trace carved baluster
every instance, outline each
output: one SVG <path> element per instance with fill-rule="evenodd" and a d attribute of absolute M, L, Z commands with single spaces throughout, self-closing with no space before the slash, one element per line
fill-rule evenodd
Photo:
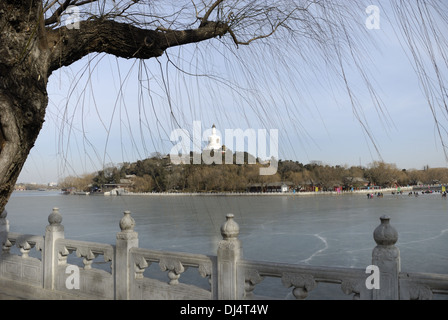
<path fill-rule="evenodd" d="M 29 236 L 23 235 L 17 240 L 16 244 L 22 254 L 22 258 L 28 258 L 31 249 L 35 248 L 36 251 L 42 251 L 42 244 L 41 242 L 37 237 L 31 238 Z"/>
<path fill-rule="evenodd" d="M 6 220 L 7 215 L 7 211 L 5 209 L 0 215 L 0 243 L 4 246 L 7 240 L 7 236 L 9 231 L 9 223 L 7 219 Z"/>
<path fill-rule="evenodd" d="M 37 241 L 34 245 L 35 250 L 41 253 L 42 253 L 43 245 L 43 241 Z"/>
<path fill-rule="evenodd" d="M 109 252 L 104 252 L 103 257 L 104 257 L 104 261 L 107 262 L 112 262 L 113 260 L 113 252 L 111 251 Z M 113 273 L 113 267 L 114 263 L 110 263 L 110 271 L 112 275 Z"/>
<path fill-rule="evenodd" d="M 409 299 L 412 300 L 432 300 L 433 298 L 433 294 L 430 288 L 424 285 L 411 285 L 408 292 L 409 294 Z"/>
<path fill-rule="evenodd" d="M 150 264 L 150 262 L 148 265 L 148 263 L 144 257 L 140 256 L 135 258 L 135 278 L 137 279 L 141 279 L 144 277 L 143 274 L 147 267 L 148 268 Z"/>
<path fill-rule="evenodd" d="M 294 288 L 292 292 L 296 299 L 304 299 L 308 296 L 308 292 L 309 292 L 315 288 L 317 284 L 316 283 L 313 276 L 309 275 L 300 275 L 296 274 L 284 273 L 281 278 L 283 285 L 289 288 L 293 286 Z"/>
<path fill-rule="evenodd" d="M 66 265 L 67 263 L 67 258 L 70 253 L 71 253 L 64 245 L 62 249 L 58 251 L 58 265 Z"/>
<path fill-rule="evenodd" d="M 211 287 L 212 284 L 212 279 L 211 277 L 212 273 L 212 269 L 210 265 L 201 265 L 203 264 L 199 265 L 198 270 L 199 274 L 204 278 L 208 278 L 208 282 Z"/>
<path fill-rule="evenodd" d="M 245 272 L 245 298 L 249 298 L 253 296 L 253 289 L 254 291 L 256 285 L 260 283 L 264 280 L 264 277 L 260 276 L 259 272 L 256 270 L 250 269 Z"/>
<path fill-rule="evenodd" d="M 182 274 L 185 270 L 184 266 L 182 264 L 179 260 L 162 258 L 159 262 L 159 265 L 162 271 L 164 271 L 169 270 L 168 275 L 168 276 L 170 280 L 169 284 L 171 285 L 175 285 L 179 283 L 178 279 L 180 278 L 181 272 Z"/>
<path fill-rule="evenodd" d="M 179 283 L 178 279 L 180 278 L 180 274 L 177 274 L 174 270 L 170 270 L 168 273 L 168 278 L 170 279 L 169 283 L 170 285 L 174 285 Z"/>
<path fill-rule="evenodd" d="M 353 280 L 344 280 L 341 284 L 341 288 L 344 293 L 348 295 L 353 294 L 353 300 L 359 300 L 360 298 L 360 285 L 364 284 L 364 282 L 360 283 Z"/>
<path fill-rule="evenodd" d="M 2 250 L 3 254 L 9 254 L 10 252 L 11 247 L 15 244 L 9 240 L 10 239 L 7 239 L 7 237 L 3 245 Z"/>
<path fill-rule="evenodd" d="M 22 258 L 27 258 L 29 257 L 29 253 L 32 247 L 29 242 L 25 241 L 21 242 L 20 241 L 17 245 L 20 249 L 21 254 L 22 252 Z"/>
<path fill-rule="evenodd" d="M 83 258 L 84 269 L 87 270 L 92 269 L 92 264 L 94 259 L 96 258 L 97 254 L 93 253 L 90 249 L 86 248 L 78 248 L 76 251 L 77 258 L 78 257 L 83 257 L 84 259 Z"/>
<path fill-rule="evenodd" d="M 89 259 L 85 257 L 83 260 L 84 268 L 86 270 L 92 269 L 92 267 L 93 259 Z"/>

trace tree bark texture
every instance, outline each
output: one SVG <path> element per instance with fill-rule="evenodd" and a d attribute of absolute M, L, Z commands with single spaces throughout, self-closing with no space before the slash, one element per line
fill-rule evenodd
<path fill-rule="evenodd" d="M 14 188 L 15 183 L 30 151 L 33 146 L 44 121 L 46 107 L 48 100 L 46 89 L 48 74 L 48 53 L 45 48 L 44 31 L 41 15 L 41 4 L 37 1 L 0 1 L 0 126 L 1 138 L 2 142 L 0 152 L 0 212 L 2 212 Z"/>
<path fill-rule="evenodd" d="M 107 53 L 120 57 L 146 59 L 162 55 L 167 48 L 202 41 L 226 34 L 228 30 L 227 26 L 218 22 L 206 21 L 200 24 L 197 29 L 183 30 L 142 29 L 132 25 L 102 18 L 95 18 L 81 21 L 78 28 L 69 29 L 65 26 L 53 27 L 46 26 L 44 18 L 42 0 L 15 1 L 3 0 L 0 3 L 0 212 L 3 211 L 29 153 L 35 142 L 42 127 L 48 102 L 47 81 L 52 72 L 62 67 L 67 66 L 93 52 Z"/>

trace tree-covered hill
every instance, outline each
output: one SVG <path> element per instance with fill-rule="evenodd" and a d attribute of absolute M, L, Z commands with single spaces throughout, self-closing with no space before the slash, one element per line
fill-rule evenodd
<path fill-rule="evenodd" d="M 108 187 L 123 186 L 133 192 L 230 192 L 267 191 L 286 183 L 290 190 L 303 191 L 319 190 L 328 191 L 337 188 L 344 190 L 358 189 L 370 186 L 390 187 L 423 184 L 448 183 L 448 168 L 430 168 L 426 165 L 422 170 L 412 169 L 400 169 L 394 164 L 382 162 L 373 162 L 366 167 L 341 165 L 330 165 L 317 162 L 303 164 L 297 161 L 285 160 L 278 160 L 277 172 L 272 175 L 260 175 L 260 168 L 268 166 L 249 154 L 244 153 L 244 163 L 236 162 L 236 154 L 232 154 L 234 161 L 230 164 L 226 164 L 223 156 L 222 164 L 196 164 L 192 162 L 184 164 L 173 164 L 169 156 L 156 153 L 149 158 L 130 163 L 122 163 L 118 165 L 110 165 L 100 171 L 76 177 L 71 176 L 63 179 L 59 184 L 62 188 L 74 187 L 79 190 L 102 190 Z"/>

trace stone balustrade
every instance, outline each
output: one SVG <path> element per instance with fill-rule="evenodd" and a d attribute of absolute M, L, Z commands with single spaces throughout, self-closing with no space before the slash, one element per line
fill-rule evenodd
<path fill-rule="evenodd" d="M 361 292 L 367 292 L 363 290 L 367 276 L 365 269 L 333 267 L 305 266 L 272 262 L 254 261 L 243 261 L 239 265 L 244 270 L 246 286 L 245 287 L 245 298 L 256 298 L 253 294 L 254 287 L 266 278 L 278 278 L 283 285 L 288 288 L 292 288 L 292 294 L 297 299 L 303 299 L 307 298 L 309 292 L 316 288 L 319 283 L 324 283 L 339 284 L 343 293 L 348 294 L 353 294 L 353 299 L 359 299 Z"/>
<path fill-rule="evenodd" d="M 38 236 L 25 234 L 14 233 L 10 232 L 7 237 L 5 242 L 4 242 L 2 247 L 3 253 L 9 253 L 12 247 L 15 246 L 20 249 L 21 254 L 22 258 L 28 258 L 30 253 L 31 249 L 35 248 L 36 250 L 41 252 L 43 247 L 44 239 L 42 236 Z"/>
<path fill-rule="evenodd" d="M 131 264 L 134 265 L 134 278 L 131 299 L 150 299 L 155 296 L 165 299 L 213 299 L 214 293 L 213 285 L 211 279 L 213 272 L 213 258 L 203 255 L 195 254 L 157 251 L 139 248 L 131 248 Z M 182 283 L 181 276 L 188 269 L 195 269 L 198 275 L 203 278 L 208 279 L 208 288 L 204 289 L 197 286 Z M 152 279 L 144 275 L 146 269 L 153 264 L 157 264 L 159 269 L 163 272 L 166 272 L 168 281 L 164 282 Z"/>
<path fill-rule="evenodd" d="M 228 214 L 221 228 L 222 239 L 218 245 L 216 256 L 145 249 L 138 246 L 138 234 L 134 231 L 135 223 L 129 211 L 125 211 L 120 223 L 115 245 L 66 239 L 60 212 L 56 207 L 49 216 L 44 236 L 29 235 L 10 232 L 5 211 L 0 216 L 0 240 L 2 244 L 2 252 L 0 258 L 0 292 L 30 299 L 167 299 L 236 300 L 261 298 L 255 289 L 270 277 L 276 285 L 289 289 L 290 296 L 299 299 L 307 298 L 309 293 L 324 283 L 340 287 L 341 294 L 351 295 L 353 299 L 372 300 L 433 299 L 435 295 L 448 295 L 448 274 L 414 273 L 401 272 L 400 251 L 395 245 L 398 239 L 398 233 L 390 223 L 390 218 L 382 215 L 380 224 L 372 233 L 377 246 L 373 248 L 371 265 L 373 274 L 368 269 L 314 266 L 243 259 L 242 242 L 238 239 L 239 227 L 232 214 Z M 262 292 L 265 297 L 284 299 L 285 296 L 276 297 L 267 292 Z"/>

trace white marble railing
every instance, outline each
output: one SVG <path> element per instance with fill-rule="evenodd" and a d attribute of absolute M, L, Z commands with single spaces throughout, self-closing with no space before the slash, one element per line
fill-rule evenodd
<path fill-rule="evenodd" d="M 58 265 L 63 265 L 63 266 L 67 264 L 67 256 L 75 251 L 77 257 L 82 258 L 83 268 L 85 270 L 92 269 L 93 260 L 99 256 L 103 256 L 105 262 L 112 262 L 114 254 L 114 246 L 100 243 L 89 242 L 76 240 L 59 239 L 56 246 L 56 250 L 58 254 Z"/>
<path fill-rule="evenodd" d="M 12 247 L 15 246 L 20 249 L 22 259 L 23 258 L 29 258 L 30 251 L 34 248 L 38 251 L 42 251 L 44 240 L 42 236 L 15 233 L 9 232 L 5 242 L 3 244 L 3 253 L 9 253 Z"/>
<path fill-rule="evenodd" d="M 154 296 L 154 292 L 157 291 L 159 296 L 166 299 L 213 299 L 213 281 L 212 277 L 214 264 L 212 258 L 204 255 L 196 254 L 159 251 L 138 248 L 131 248 L 131 265 L 134 265 L 134 270 L 135 274 L 132 283 L 133 288 L 131 299 L 142 299 L 146 297 L 150 298 Z M 195 269 L 198 275 L 204 278 L 208 279 L 208 288 L 204 289 L 196 286 L 182 284 L 181 275 L 188 269 Z M 167 281 L 156 281 L 144 275 L 146 269 L 153 264 L 157 264 L 160 270 L 167 273 Z"/>
<path fill-rule="evenodd" d="M 253 291 L 256 285 L 260 283 L 268 277 L 279 279 L 282 285 L 288 288 L 292 288 L 292 294 L 297 299 L 305 299 L 308 295 L 308 293 L 317 287 L 319 283 L 324 283 L 339 284 L 343 293 L 348 294 L 353 294 L 353 299 L 358 299 L 362 290 L 359 286 L 362 286 L 366 279 L 366 274 L 364 269 L 332 267 L 304 266 L 291 264 L 268 262 L 243 260 L 240 265 L 244 271 L 246 284 L 245 295 L 248 298 L 254 298 Z"/>
<path fill-rule="evenodd" d="M 5 211 L 0 217 L 0 238 L 2 245 L 2 253 L 0 257 L 0 292 L 11 293 L 27 298 L 52 299 L 199 299 L 207 300 L 226 299 L 256 299 L 261 297 L 254 289 L 269 278 L 274 279 L 277 285 L 290 291 L 289 296 L 303 300 L 322 283 L 339 286 L 341 294 L 352 295 L 353 299 L 381 300 L 386 299 L 433 299 L 435 295 L 448 295 L 448 274 L 406 273 L 401 271 L 400 253 L 395 244 L 398 239 L 398 233 L 390 224 L 389 217 L 381 216 L 381 223 L 374 231 L 374 239 L 377 245 L 373 248 L 371 265 L 373 274 L 357 268 L 322 267 L 274 262 L 248 260 L 243 258 L 238 226 L 232 214 L 228 214 L 221 228 L 222 239 L 218 245 L 216 256 L 144 249 L 138 247 L 138 234 L 134 231 L 135 221 L 127 210 L 120 222 L 121 231 L 117 233 L 115 245 L 65 239 L 61 213 L 55 208 L 49 217 L 49 224 L 46 228 L 45 236 L 28 235 L 10 232 Z M 264 290 L 263 296 L 282 299 L 286 296 L 274 297 Z M 154 276 L 155 271 L 162 275 Z"/>

